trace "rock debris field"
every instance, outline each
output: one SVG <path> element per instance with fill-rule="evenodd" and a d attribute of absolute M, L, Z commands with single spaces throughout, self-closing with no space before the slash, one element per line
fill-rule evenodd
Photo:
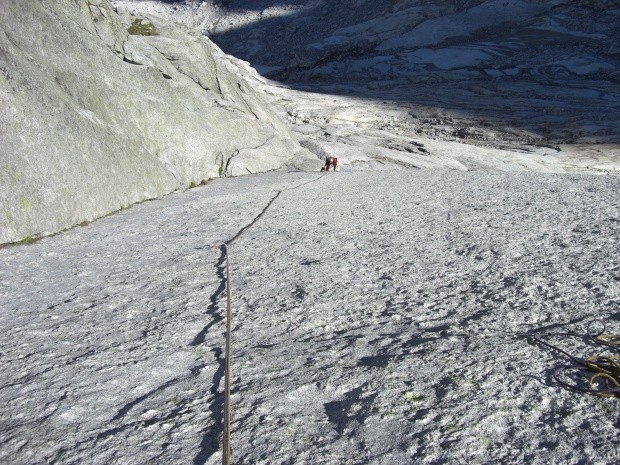
<path fill-rule="evenodd" d="M 343 171 L 337 173 L 293 172 L 224 179 L 153 202 L 147 202 L 82 227 L 29 244 L 0 248 L 1 350 L 0 421 L 0 462 L 8 464 L 58 463 L 67 464 L 221 464 L 224 357 L 225 268 L 219 244 L 230 239 L 257 217 L 278 191 L 283 191 L 265 212 L 231 247 L 233 310 L 232 389 L 232 455 L 235 464 L 455 464 L 459 463 L 608 464 L 620 462 L 618 400 L 579 394 L 556 385 L 551 374 L 568 360 L 561 354 L 534 343 L 527 336 L 546 333 L 585 334 L 591 320 L 606 319 L 608 332 L 620 332 L 620 177 L 608 175 L 395 170 Z M 579 336 L 545 335 L 544 339 L 579 357 L 609 352 Z"/>

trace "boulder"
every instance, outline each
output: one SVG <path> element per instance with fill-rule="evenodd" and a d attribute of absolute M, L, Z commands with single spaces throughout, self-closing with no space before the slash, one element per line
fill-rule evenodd
<path fill-rule="evenodd" d="M 140 202 L 180 190 L 222 175 L 237 175 L 281 168 L 307 152 L 296 142 L 286 126 L 243 76 L 252 72 L 248 65 L 227 56 L 207 38 L 189 29 L 148 18 L 137 18 L 116 12 L 106 0 L 55 0 L 51 2 L 24 2 L 20 0 L 5 0 L 0 11 L 0 104 L 4 110 L 0 115 L 0 244 L 52 234 Z"/>

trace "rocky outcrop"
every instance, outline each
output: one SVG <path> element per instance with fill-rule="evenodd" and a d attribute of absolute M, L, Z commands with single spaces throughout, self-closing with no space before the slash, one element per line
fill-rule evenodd
<path fill-rule="evenodd" d="M 0 104 L 4 110 L 0 115 L 0 243 L 15 242 L 25 238 L 51 234 L 139 202 L 192 186 L 221 175 L 236 175 L 278 169 L 306 151 L 295 142 L 286 126 L 242 77 L 252 71 L 248 65 L 228 57 L 208 40 L 197 33 L 162 22 L 117 13 L 106 0 L 56 0 L 52 2 L 29 2 L 5 0 L 0 11 Z M 134 28 L 132 36 L 127 31 L 133 24 L 148 25 L 151 32 Z"/>

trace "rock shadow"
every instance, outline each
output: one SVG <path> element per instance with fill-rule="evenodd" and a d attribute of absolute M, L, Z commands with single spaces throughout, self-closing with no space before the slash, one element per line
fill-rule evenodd
<path fill-rule="evenodd" d="M 213 425 L 204 435 L 199 447 L 199 452 L 195 457 L 193 461 L 193 465 L 203 465 L 215 452 L 219 450 L 219 439 L 224 431 L 223 419 L 224 399 L 223 394 L 218 396 L 218 388 L 225 374 L 226 361 L 221 347 L 214 347 L 211 350 L 219 366 L 213 376 L 210 391 L 214 399 L 210 404 L 209 409 L 212 415 Z M 219 280 L 219 286 L 210 297 L 210 303 L 205 314 L 210 318 L 210 322 L 195 336 L 190 346 L 195 347 L 205 342 L 206 336 L 210 329 L 224 320 L 224 316 L 221 311 L 218 302 L 220 298 L 226 289 L 227 283 L 225 272 L 225 264 L 227 256 L 226 248 L 223 244 L 220 248 L 220 256 L 215 266 Z"/>
<path fill-rule="evenodd" d="M 376 393 L 365 394 L 362 387 L 360 387 L 346 393 L 343 400 L 324 403 L 324 408 L 329 420 L 339 435 L 342 435 L 347 429 L 347 427 L 353 424 L 361 424 L 369 416 L 375 412 L 372 406 L 377 395 Z"/>
<path fill-rule="evenodd" d="M 531 29 L 531 24 L 555 14 L 570 16 L 591 14 L 594 21 L 605 22 L 604 13 L 574 2 L 567 2 L 542 10 L 531 17 L 482 26 L 461 36 L 448 37 L 430 45 L 385 50 L 381 47 L 397 38 L 372 34 L 372 28 L 354 40 L 349 37 L 340 44 L 336 35 L 332 47 L 323 41 L 332 34 L 352 28 L 388 14 L 387 22 L 395 17 L 394 2 L 386 1 L 365 2 L 362 8 L 351 6 L 344 15 L 340 2 L 317 2 L 302 0 L 283 2 L 276 0 L 251 2 L 230 0 L 219 2 L 220 9 L 233 13 L 245 11 L 260 12 L 269 9 L 271 14 L 261 14 L 258 20 L 220 32 L 211 31 L 209 37 L 227 53 L 249 62 L 264 76 L 296 89 L 324 95 L 340 95 L 433 109 L 427 116 L 419 116 L 418 124 L 446 126 L 446 130 L 458 139 L 478 139 L 469 122 L 482 126 L 493 125 L 508 140 L 517 136 L 530 143 L 529 134 L 537 134 L 537 139 L 570 142 L 576 140 L 575 130 L 603 142 L 620 140 L 620 133 L 605 121 L 619 118 L 613 73 L 604 69 L 588 74 L 571 68 L 570 63 L 576 57 L 600 57 L 600 61 L 610 67 L 618 58 L 611 53 L 613 38 L 611 22 L 605 21 L 608 31 L 599 38 L 586 38 Z M 492 58 L 480 63 L 446 66 L 432 56 L 426 60 L 407 57 L 430 49 L 438 55 L 464 49 L 475 50 Z M 536 57 L 546 52 L 557 57 L 557 65 L 544 64 Z M 462 13 L 484 2 L 478 1 L 444 14 Z M 412 64 L 402 70 L 398 67 L 405 60 L 412 60 Z M 586 89 L 577 99 L 575 89 Z M 588 123 L 600 124 L 599 129 L 591 129 Z M 281 14 L 272 14 L 277 10 L 269 7 L 281 7 Z M 584 117 L 575 118 L 575 107 Z M 459 121 L 442 115 L 446 111 Z M 516 129 L 527 134 L 514 134 Z M 424 25 L 425 18 L 417 26 Z"/>

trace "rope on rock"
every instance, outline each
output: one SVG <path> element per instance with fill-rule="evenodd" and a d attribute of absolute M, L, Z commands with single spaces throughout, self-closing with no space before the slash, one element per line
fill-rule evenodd
<path fill-rule="evenodd" d="M 260 219 L 283 192 L 294 190 L 321 179 L 325 174 L 317 178 L 300 184 L 290 188 L 279 190 L 271 199 L 259 214 L 249 223 L 241 229 L 238 232 L 234 237 L 222 244 L 212 246 L 214 247 L 223 247 L 226 259 L 226 281 L 227 299 L 226 322 L 225 359 L 225 375 L 224 398 L 224 426 L 222 452 L 222 465 L 231 465 L 231 440 L 230 427 L 231 423 L 230 380 L 230 367 L 232 332 L 232 298 L 231 283 L 230 246 Z"/>
<path fill-rule="evenodd" d="M 602 355 L 585 358 L 576 357 L 556 346 L 542 340 L 538 337 L 530 335 L 530 339 L 539 344 L 561 353 L 571 360 L 572 364 L 560 366 L 553 371 L 553 379 L 560 385 L 573 391 L 591 394 L 602 397 L 620 397 L 620 353 L 612 355 Z M 588 325 L 587 334 L 567 333 L 562 335 L 582 337 L 599 345 L 611 348 L 616 352 L 620 352 L 620 334 L 605 334 L 607 324 L 602 320 L 595 320 Z M 595 323 L 602 323 L 602 328 L 599 332 L 592 331 Z M 552 332 L 540 335 L 548 337 L 559 335 Z"/>
<path fill-rule="evenodd" d="M 228 252 L 228 244 L 223 245 L 226 257 L 226 279 L 227 301 L 226 324 L 225 359 L 225 376 L 224 399 L 224 425 L 223 448 L 223 465 L 230 465 L 231 452 L 230 429 L 231 420 L 230 411 L 230 361 L 232 325 L 232 299 L 230 281 L 230 256 Z"/>

